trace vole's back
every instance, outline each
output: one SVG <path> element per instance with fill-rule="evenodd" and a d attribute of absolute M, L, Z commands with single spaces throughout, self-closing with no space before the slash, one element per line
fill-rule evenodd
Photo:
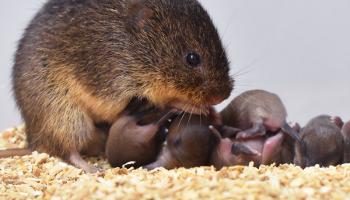
<path fill-rule="evenodd" d="M 20 43 L 16 55 L 13 71 L 13 84 L 15 96 L 23 117 L 27 125 L 27 129 L 29 144 L 33 148 L 38 145 L 44 147 L 39 143 L 43 133 L 50 136 L 44 141 L 51 144 L 41 150 L 57 154 L 54 149 L 64 149 L 61 145 L 65 146 L 78 145 L 82 146 L 84 142 L 84 137 L 88 137 L 95 128 L 85 121 L 105 121 L 112 120 L 122 107 L 124 102 L 105 103 L 102 107 L 102 102 L 112 102 L 115 98 L 107 98 L 116 92 L 103 90 L 102 84 L 107 84 L 110 79 L 107 66 L 110 61 L 110 57 L 118 57 L 118 61 L 123 62 L 122 56 L 118 53 L 111 55 L 112 51 L 106 43 L 111 42 L 113 38 L 121 38 L 117 40 L 113 40 L 114 44 L 119 46 L 121 53 L 125 47 L 122 41 L 128 39 L 123 28 L 121 14 L 116 15 L 114 9 L 122 6 L 122 1 L 114 1 L 115 3 L 104 6 L 108 1 L 98 4 L 94 4 L 95 1 L 84 0 L 80 1 L 65 0 L 61 1 L 51 0 L 44 6 L 32 21 Z M 77 141 L 64 141 L 67 135 L 74 135 L 81 130 L 80 136 L 73 136 Z M 93 115 L 88 117 L 81 109 L 88 113 L 91 108 Z M 119 29 L 113 29 L 113 36 L 110 32 L 112 26 L 119 26 Z M 72 123 L 66 124 L 66 120 L 72 120 Z M 121 103 L 120 107 L 114 103 Z M 96 114 L 95 110 L 100 110 Z"/>
<path fill-rule="evenodd" d="M 57 100 L 63 104 L 67 101 L 74 101 L 79 104 L 92 96 L 102 97 L 104 101 L 117 99 L 116 95 L 117 91 L 106 90 L 104 85 L 112 84 L 110 75 L 112 72 L 109 66 L 113 61 L 113 66 L 118 65 L 116 62 L 122 63 L 126 59 L 121 53 L 128 48 L 125 44 L 130 39 L 126 33 L 122 18 L 122 13 L 116 14 L 118 7 L 123 6 L 123 1 L 114 1 L 108 4 L 106 0 L 97 4 L 90 0 L 83 0 L 79 1 L 65 0 L 62 1 L 52 0 L 46 4 L 32 21 L 19 45 L 16 57 L 13 73 L 13 82 L 15 94 L 18 104 L 22 109 L 24 116 L 26 116 L 27 111 L 41 107 L 32 104 L 44 105 L 49 104 Z M 101 115 L 109 112 L 105 109 L 101 107 Z M 86 107 L 97 107 L 85 101 Z M 99 99 L 90 99 L 91 103 L 99 102 Z M 112 48 L 118 46 L 119 53 Z M 31 102 L 26 107 L 26 101 Z M 116 68 L 113 70 L 122 70 Z M 115 86 L 115 89 L 121 89 Z M 108 44 L 113 42 L 113 45 Z"/>

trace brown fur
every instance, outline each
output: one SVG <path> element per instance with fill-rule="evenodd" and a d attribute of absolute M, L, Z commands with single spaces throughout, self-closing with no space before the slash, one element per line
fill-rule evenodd
<path fill-rule="evenodd" d="M 287 114 L 285 107 L 282 102 L 280 98 L 275 94 L 266 91 L 260 90 L 251 90 L 241 94 L 234 99 L 221 113 L 224 124 L 244 130 L 251 128 L 255 123 L 264 123 L 268 119 L 274 120 L 275 124 L 279 125 L 279 129 L 285 121 Z"/>
<path fill-rule="evenodd" d="M 262 144 L 267 153 L 261 152 L 263 155 L 260 160 L 256 159 L 251 161 L 255 161 L 257 165 L 262 164 L 270 164 L 274 162 L 277 164 L 285 162 L 292 162 L 294 155 L 293 150 L 294 142 L 301 143 L 300 137 L 296 130 L 294 130 L 286 123 L 287 113 L 286 109 L 280 98 L 275 94 L 262 90 L 250 90 L 239 95 L 220 113 L 222 117 L 224 126 L 225 125 L 234 127 L 243 130 L 230 137 L 236 140 L 242 140 L 243 144 L 249 140 L 251 144 L 247 143 L 248 146 L 261 146 L 257 144 Z M 283 138 L 282 144 L 280 146 L 281 138 L 273 138 L 272 134 L 287 133 Z M 242 158 L 243 161 L 251 159 L 249 157 L 247 158 Z M 275 145 L 269 146 L 269 142 L 273 142 Z M 271 149 L 275 149 L 275 151 L 271 151 Z M 305 145 L 301 144 L 302 148 Z M 263 159 L 268 157 L 268 160 Z"/>
<path fill-rule="evenodd" d="M 274 163 L 279 164 L 292 164 L 294 163 L 295 151 L 295 141 L 288 135 L 284 135 L 284 137 L 279 154 L 274 161 Z M 301 128 L 299 124 L 300 123 L 294 123 L 290 125 L 297 133 L 300 133 Z"/>
<path fill-rule="evenodd" d="M 159 167 L 163 167 L 167 169 L 182 167 L 188 168 L 208 165 L 212 165 L 219 169 L 225 166 L 230 166 L 240 164 L 251 161 L 247 157 L 248 153 L 251 159 L 257 152 L 253 150 L 247 145 L 238 143 L 228 138 L 223 138 L 218 130 L 223 131 L 234 131 L 237 129 L 226 127 L 222 127 L 220 116 L 214 109 L 210 109 L 209 116 L 192 115 L 187 113 L 179 116 L 173 121 L 169 129 L 166 146 L 164 146 L 156 161 L 143 167 L 149 169 L 153 169 Z M 234 149 L 237 154 L 233 154 L 232 150 L 237 147 L 238 149 Z"/>
<path fill-rule="evenodd" d="M 144 97 L 160 107 L 174 103 L 184 110 L 193 108 L 198 112 L 210 105 L 218 103 L 228 97 L 232 89 L 232 81 L 228 74 L 229 70 L 228 61 L 215 27 L 204 9 L 194 0 L 182 0 L 178 1 L 164 0 L 50 0 L 44 6 L 31 22 L 19 44 L 13 71 L 13 88 L 18 107 L 26 124 L 26 131 L 30 149 L 44 152 L 61 157 L 70 162 L 71 154 L 78 155 L 96 138 L 102 133 L 93 125 L 102 122 L 114 122 L 122 111 L 133 97 Z M 190 68 L 184 60 L 184 56 L 190 51 L 196 51 L 202 58 L 202 65 L 197 68 Z M 81 160 L 75 164 L 79 167 L 86 168 L 86 164 L 79 166 Z M 96 169 L 90 168 L 85 171 L 96 171 Z"/>
<path fill-rule="evenodd" d="M 305 167 L 312 166 L 318 164 L 326 167 L 332 165 L 337 165 L 342 163 L 344 147 L 343 144 L 343 140 L 340 127 L 333 121 L 331 116 L 325 115 L 321 115 L 310 120 L 306 126 L 301 129 L 300 135 L 307 149 L 304 154 L 300 149 L 300 147 L 297 143 L 295 146 L 295 152 L 296 154 L 294 160 L 295 164 Z"/>
<path fill-rule="evenodd" d="M 106 153 L 108 161 L 113 167 L 121 167 L 126 163 L 132 161 L 136 162 L 131 166 L 138 167 L 154 162 L 160 150 L 161 146 L 165 139 L 165 129 L 169 119 L 170 119 L 177 114 L 168 109 L 163 110 L 156 108 L 147 109 L 147 101 L 138 103 L 140 104 L 133 108 L 129 106 L 124 113 L 112 126 L 109 132 L 106 148 Z"/>
<path fill-rule="evenodd" d="M 220 142 L 220 138 L 209 129 L 209 125 L 216 121 L 214 116 L 212 117 L 208 117 L 186 113 L 178 116 L 171 124 L 167 138 L 166 143 L 156 161 L 144 167 L 148 169 L 153 169 L 159 167 L 163 167 L 167 169 L 171 169 L 181 167 L 185 167 L 187 168 L 201 166 L 210 164 L 212 151 L 217 147 Z"/>
<path fill-rule="evenodd" d="M 107 142 L 106 151 L 107 158 L 109 163 L 114 167 L 120 167 L 131 160 L 135 162 L 134 166 L 138 167 L 149 163 L 154 161 L 160 148 L 160 144 L 157 144 L 156 135 L 158 131 L 159 127 L 155 125 L 149 124 L 151 125 L 137 126 L 135 119 L 131 116 L 126 116 L 119 119 L 112 125 Z"/>
<path fill-rule="evenodd" d="M 277 133 L 281 130 L 290 136 L 298 142 L 302 142 L 300 140 L 299 134 L 292 129 L 286 122 L 287 112 L 280 98 L 275 94 L 262 90 L 251 90 L 241 94 L 232 101 L 221 113 L 224 125 L 226 125 L 237 128 L 243 130 L 237 134 L 235 139 L 245 139 L 262 136 L 268 132 L 273 133 Z"/>
<path fill-rule="evenodd" d="M 344 155 L 343 162 L 346 163 L 350 163 L 350 121 L 346 122 L 342 128 L 342 133 L 344 141 Z"/>

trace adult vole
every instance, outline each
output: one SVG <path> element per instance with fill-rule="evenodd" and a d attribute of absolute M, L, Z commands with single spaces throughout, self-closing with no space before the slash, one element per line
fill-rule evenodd
<path fill-rule="evenodd" d="M 233 86 L 233 81 L 229 76 L 229 64 L 218 34 L 208 14 L 196 0 L 49 0 L 31 22 L 19 44 L 13 69 L 13 89 L 16 101 L 26 125 L 26 133 L 30 150 L 36 150 L 60 157 L 85 171 L 93 172 L 97 169 L 89 165 L 82 159 L 80 153 L 84 151 L 99 138 L 102 133 L 94 125 L 102 122 L 113 123 L 133 97 L 143 97 L 160 107 L 165 105 L 196 113 L 206 112 L 208 106 L 220 103 L 229 96 Z M 105 138 L 99 143 L 104 144 Z"/>

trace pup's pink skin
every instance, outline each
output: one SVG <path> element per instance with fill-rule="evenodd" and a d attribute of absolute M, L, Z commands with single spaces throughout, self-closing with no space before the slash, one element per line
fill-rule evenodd
<path fill-rule="evenodd" d="M 272 136 L 258 136 L 253 138 L 249 138 L 244 140 L 237 140 L 233 138 L 225 138 L 224 142 L 220 143 L 219 149 L 216 153 L 217 158 L 215 163 L 219 163 L 217 165 L 218 168 L 225 166 L 240 165 L 248 165 L 252 160 L 255 166 L 258 166 L 262 164 L 267 165 L 274 163 L 279 163 L 282 146 L 284 139 L 284 133 L 280 132 Z M 231 142 L 231 151 L 229 153 L 227 149 L 230 140 Z M 224 155 L 228 155 L 231 153 L 231 156 L 222 156 Z M 223 135 L 229 135 L 231 134 L 225 133 Z M 247 149 L 249 151 L 244 151 Z"/>

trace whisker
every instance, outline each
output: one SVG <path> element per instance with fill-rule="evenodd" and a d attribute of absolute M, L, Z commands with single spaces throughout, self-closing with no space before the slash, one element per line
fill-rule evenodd
<path fill-rule="evenodd" d="M 238 71 L 231 75 L 234 77 L 236 77 L 244 75 L 252 71 L 256 66 L 255 64 L 261 60 L 261 58 L 256 58 L 251 61 L 251 62 L 244 66 L 239 69 L 238 70 Z"/>
<path fill-rule="evenodd" d="M 159 125 L 162 123 L 160 122 L 171 120 L 171 118 L 170 120 L 168 116 L 170 116 L 173 112 L 173 110 L 169 110 L 162 118 L 158 120 L 157 124 Z M 165 119 L 166 118 L 168 119 Z"/>
<path fill-rule="evenodd" d="M 190 116 L 189 116 L 186 128 L 189 126 L 189 123 L 192 116 L 194 107 L 192 105 L 191 113 L 190 111 Z"/>
<path fill-rule="evenodd" d="M 200 108 L 200 115 L 199 113 L 200 121 L 200 127 L 202 124 L 202 108 Z"/>
<path fill-rule="evenodd" d="M 240 72 L 238 72 L 232 75 L 233 78 L 236 78 L 244 76 L 251 72 L 253 70 L 247 70 L 243 71 L 243 70 Z"/>
<path fill-rule="evenodd" d="M 241 82 L 236 81 L 235 86 L 253 86 L 253 85 L 246 82 L 239 81 Z"/>
<path fill-rule="evenodd" d="M 229 20 L 222 34 L 222 38 L 225 39 L 225 37 L 228 31 L 231 27 L 232 26 L 231 19 L 235 16 L 233 15 L 237 15 L 237 12 L 233 12 L 229 18 Z"/>
<path fill-rule="evenodd" d="M 180 120 L 177 128 L 179 129 L 181 123 L 186 113 L 185 111 L 182 111 L 182 116 Z M 186 104 L 184 108 L 185 108 L 186 111 L 187 109 L 190 105 L 188 104 Z"/>
<path fill-rule="evenodd" d="M 181 123 L 184 117 L 185 113 L 184 110 L 181 115 L 182 115 L 178 124 L 177 129 L 179 129 Z"/>

